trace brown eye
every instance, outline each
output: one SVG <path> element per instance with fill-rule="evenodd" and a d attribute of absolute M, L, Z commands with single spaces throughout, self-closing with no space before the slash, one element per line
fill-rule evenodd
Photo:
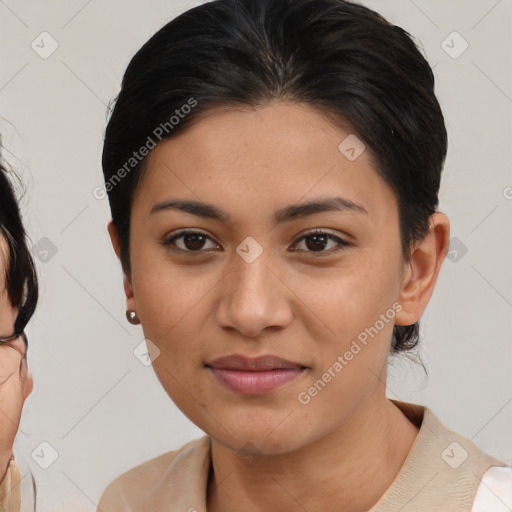
<path fill-rule="evenodd" d="M 292 249 L 295 251 L 300 250 L 304 250 L 307 252 L 316 253 L 319 255 L 330 255 L 351 245 L 349 243 L 334 235 L 328 232 L 316 230 L 315 231 L 307 233 L 299 239 L 297 240 L 296 244 L 305 241 L 304 245 L 305 249 Z M 325 249 L 331 241 L 335 243 L 335 250 L 326 251 Z"/>
<path fill-rule="evenodd" d="M 167 246 L 173 246 L 170 248 L 186 252 L 204 252 L 207 250 L 212 249 L 211 247 L 204 249 L 205 245 L 208 240 L 213 243 L 213 248 L 218 247 L 211 239 L 211 238 L 204 233 L 199 231 L 183 231 L 164 241 L 162 245 Z"/>

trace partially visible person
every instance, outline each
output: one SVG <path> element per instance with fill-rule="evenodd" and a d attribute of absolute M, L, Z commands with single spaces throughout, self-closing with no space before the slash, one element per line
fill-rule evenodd
<path fill-rule="evenodd" d="M 33 388 L 33 379 L 27 364 L 27 354 L 28 342 L 24 330 L 34 312 L 38 298 L 38 282 L 34 263 L 29 250 L 17 200 L 12 183 L 0 155 L 0 512 L 18 512 L 22 510 L 33 510 L 33 503 L 24 504 L 20 485 L 21 479 L 20 471 L 13 455 L 13 445 L 20 421 L 23 405 Z"/>

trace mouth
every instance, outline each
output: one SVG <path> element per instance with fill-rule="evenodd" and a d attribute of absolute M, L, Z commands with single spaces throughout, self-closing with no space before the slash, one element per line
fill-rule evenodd
<path fill-rule="evenodd" d="M 254 358 L 249 358 L 238 355 L 231 355 L 216 359 L 204 365 L 223 386 L 234 392 L 244 395 L 259 395 L 268 393 L 294 380 L 304 373 L 309 368 L 298 363 L 274 356 L 262 356 Z"/>

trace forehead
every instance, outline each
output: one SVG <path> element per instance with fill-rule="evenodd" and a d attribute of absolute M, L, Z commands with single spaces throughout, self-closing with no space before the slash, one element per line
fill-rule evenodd
<path fill-rule="evenodd" d="M 345 127 L 337 126 L 323 114 L 306 105 L 291 103 L 273 103 L 259 108 L 216 108 L 175 137 L 160 142 L 148 157 L 145 175 L 135 196 L 133 208 L 149 208 L 150 204 L 165 200 L 170 194 L 224 204 L 229 203 L 234 207 L 238 204 L 245 211 L 271 208 L 273 213 L 281 205 L 322 196 L 342 195 L 347 200 L 362 203 L 369 210 L 379 210 L 382 206 L 394 207 L 395 200 L 393 192 L 377 173 L 371 153 L 351 130 L 349 124 Z M 355 158 L 348 158 L 344 152 L 347 139 L 358 153 Z"/>

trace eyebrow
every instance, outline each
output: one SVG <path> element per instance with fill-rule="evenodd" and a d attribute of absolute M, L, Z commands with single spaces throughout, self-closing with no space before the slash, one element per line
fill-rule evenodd
<path fill-rule="evenodd" d="M 327 197 L 305 202 L 289 205 L 276 211 L 274 215 L 274 223 L 279 224 L 302 218 L 324 212 L 337 211 L 345 212 L 346 211 L 368 214 L 368 211 L 363 206 L 352 201 L 341 197 Z M 192 200 L 176 199 L 170 199 L 158 203 L 153 206 L 150 212 L 152 214 L 167 210 L 178 210 L 195 215 L 199 217 L 217 220 L 227 223 L 232 221 L 230 214 L 221 210 L 213 205 Z"/>

